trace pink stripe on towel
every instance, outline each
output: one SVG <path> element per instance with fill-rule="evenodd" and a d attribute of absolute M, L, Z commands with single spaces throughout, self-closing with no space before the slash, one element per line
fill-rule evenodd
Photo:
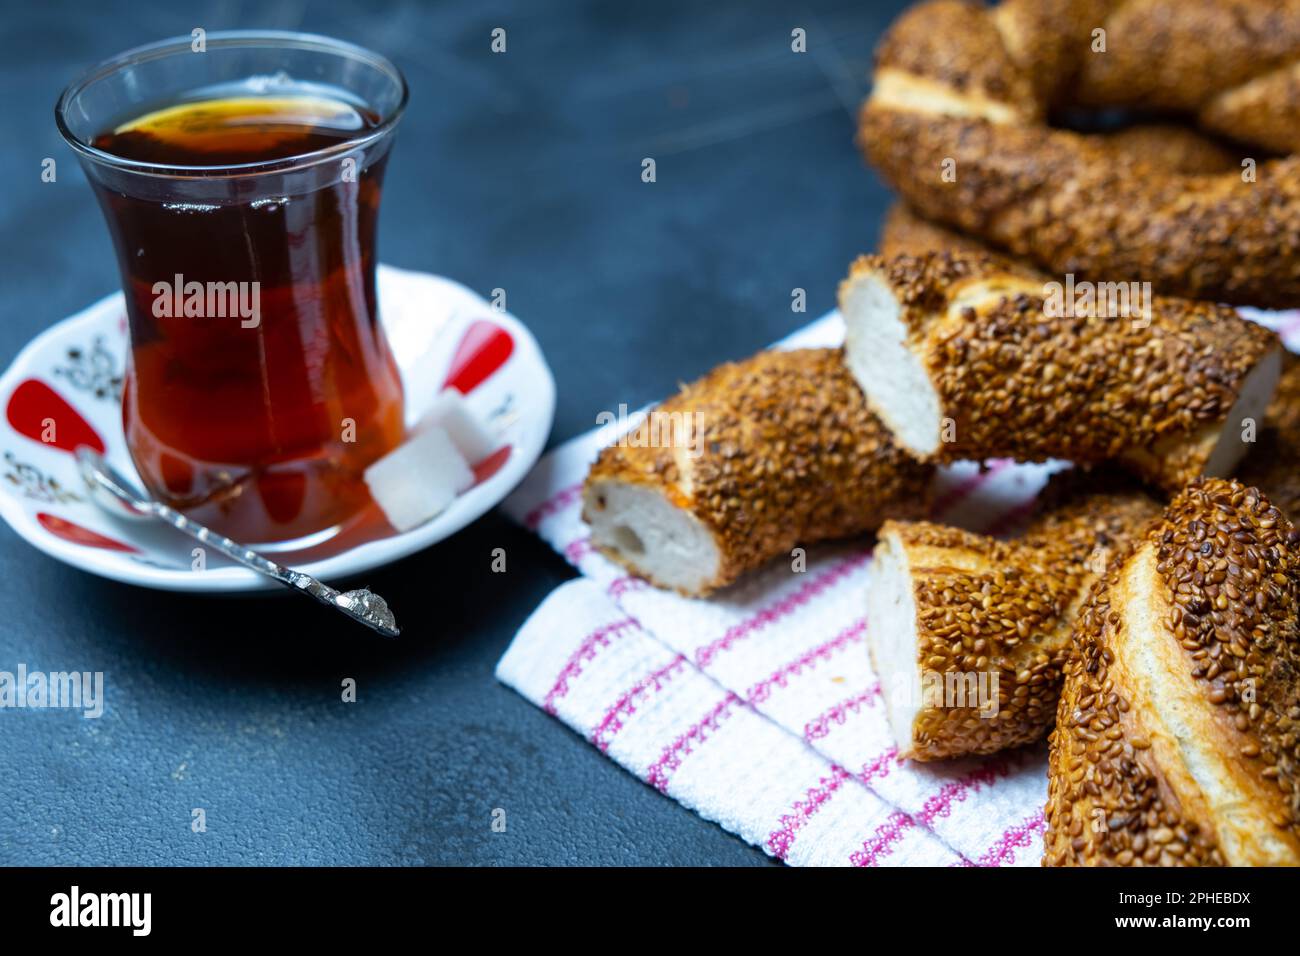
<path fill-rule="evenodd" d="M 782 816 L 778 827 L 769 837 L 766 845 L 773 855 L 782 860 L 786 859 L 798 833 L 851 776 L 847 771 L 835 764 L 829 778 L 821 777 L 817 784 L 809 788 L 802 799 L 795 801 L 789 813 Z"/>
<path fill-rule="evenodd" d="M 646 782 L 663 792 L 667 792 L 669 775 L 680 766 L 684 759 L 705 743 L 741 702 L 739 697 L 733 693 L 728 692 L 723 699 L 687 730 L 666 747 L 660 756 L 647 771 Z"/>
<path fill-rule="evenodd" d="M 695 663 L 703 669 L 709 667 L 718 655 L 771 624 L 802 608 L 850 574 L 864 566 L 870 558 L 868 553 L 837 561 L 831 568 L 822 572 L 790 594 L 732 627 L 720 638 L 700 648 L 695 655 Z"/>

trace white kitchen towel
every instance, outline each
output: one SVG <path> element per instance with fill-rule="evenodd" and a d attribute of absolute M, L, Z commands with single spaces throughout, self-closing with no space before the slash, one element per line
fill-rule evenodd
<path fill-rule="evenodd" d="M 505 505 L 508 513 L 544 538 L 580 571 L 584 579 L 559 587 L 525 625 L 498 667 L 498 678 L 568 724 L 627 769 L 702 815 L 792 864 L 933 865 L 1038 865 L 1046 790 L 1045 747 L 1032 747 L 984 758 L 925 765 L 897 759 L 884 715 L 881 688 L 866 653 L 863 587 L 869 568 L 869 543 L 809 549 L 805 562 L 780 560 L 709 600 L 688 599 L 650 587 L 592 551 L 580 510 L 580 484 L 597 452 L 617 436 L 617 422 L 567 442 L 546 457 Z M 1037 492 L 1054 466 L 994 462 L 943 469 L 932 512 L 936 520 L 990 533 L 1008 533 L 1030 511 Z M 779 344 L 783 348 L 837 345 L 843 326 L 834 312 Z M 1296 314 L 1254 315 L 1289 337 L 1300 333 Z"/>
<path fill-rule="evenodd" d="M 683 656 L 647 634 L 592 581 L 581 579 L 558 588 L 529 619 L 497 668 L 499 678 L 576 730 L 623 767 L 692 810 L 781 859 L 800 865 L 878 865 L 893 858 L 921 866 L 961 862 L 952 850 L 855 780 L 853 774 L 759 714 L 743 697 L 712 680 Z"/>

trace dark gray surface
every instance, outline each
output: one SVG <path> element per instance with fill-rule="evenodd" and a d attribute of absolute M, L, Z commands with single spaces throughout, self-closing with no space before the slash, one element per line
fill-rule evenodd
<path fill-rule="evenodd" d="M 387 177 L 379 252 L 387 263 L 449 275 L 482 292 L 505 287 L 509 306 L 538 335 L 560 387 L 553 443 L 592 427 L 598 410 L 645 404 L 721 360 L 743 356 L 828 309 L 849 260 L 872 246 L 887 196 L 852 147 L 852 113 L 864 92 L 872 45 L 902 3 L 770 4 L 503 2 L 430 7 L 412 3 L 42 3 L 6 8 L 0 34 L 2 227 L 0 355 L 6 363 L 38 331 L 118 286 L 108 236 L 80 171 L 55 132 L 51 109 L 61 87 L 84 66 L 137 44 L 202 28 L 293 28 L 339 36 L 386 53 L 406 72 L 413 93 Z M 766 857 L 646 787 L 492 678 L 493 666 L 528 613 L 572 572 L 540 542 L 493 512 L 454 539 L 368 578 L 397 608 L 407 633 L 389 646 L 298 600 L 204 599 L 151 592 L 100 580 L 51 560 L 0 529 L 0 669 L 105 670 L 110 711 L 97 722 L 62 712 L 0 711 L 0 863 L 415 863 L 762 864 Z M 507 548 L 510 573 L 489 573 L 490 551 Z M 808 315 L 790 313 L 791 288 L 808 289 Z M 508 53 L 489 53 L 489 30 L 507 28 Z M 342 678 L 357 678 L 360 702 L 339 703 Z M 58 159 L 58 183 L 40 182 L 41 158 Z M 809 54 L 790 52 L 792 28 L 807 29 Z M 658 183 L 641 183 L 641 159 L 656 158 Z M 193 807 L 206 808 L 208 832 L 190 832 Z M 492 808 L 507 810 L 507 832 L 491 832 Z"/>

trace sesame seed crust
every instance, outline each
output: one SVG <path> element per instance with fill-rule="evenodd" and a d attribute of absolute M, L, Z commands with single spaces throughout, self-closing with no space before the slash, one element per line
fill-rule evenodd
<path fill-rule="evenodd" d="M 905 553 L 916 610 L 917 670 L 923 674 L 997 674 L 998 709 L 995 717 L 981 717 L 979 707 L 927 706 L 918 710 L 911 729 L 912 748 L 900 755 L 921 761 L 988 753 L 1041 740 L 1053 725 L 1074 620 L 1086 592 L 1113 553 L 1124 550 L 1161 509 L 1155 500 L 1125 482 L 1092 477 L 1092 492 L 1046 493 L 1045 500 L 1059 499 L 1044 509 L 1019 539 L 1006 541 L 928 522 L 886 522 L 879 538 Z M 893 676 L 879 673 L 883 685 L 890 686 Z"/>
<path fill-rule="evenodd" d="M 907 336 L 906 347 L 916 356 L 937 395 L 940 414 L 953 423 L 955 440 L 941 443 L 932 458 L 940 462 L 1008 457 L 1024 462 L 1060 458 L 1086 465 L 1120 459 L 1145 480 L 1174 491 L 1202 473 L 1248 373 L 1280 347 L 1276 335 L 1219 304 L 1153 296 L 1149 325 L 1129 318 L 1098 317 L 1095 306 L 1069 318 L 1045 315 L 1046 292 L 1040 278 L 985 256 L 939 253 L 917 257 L 860 257 L 841 287 L 841 302 L 854 282 L 875 278 L 887 284 L 899 305 Z M 869 381 L 862 383 L 870 401 L 888 421 Z"/>
<path fill-rule="evenodd" d="M 1144 106 L 1152 109 L 1196 113 L 1223 93 L 1283 69 L 1300 55 L 1300 4 L 1286 0 L 1109 0 L 1103 21 L 1096 21 L 1088 27 L 1104 26 L 1110 39 L 1105 56 L 1082 56 L 1076 94 L 1080 102 L 1095 106 Z M 1232 136 L 1237 131 L 1229 126 L 1216 131 Z"/>
<path fill-rule="evenodd" d="M 933 0 L 908 10 L 885 36 L 877 52 L 874 90 L 860 112 L 858 141 L 867 158 L 920 214 L 976 236 L 1051 272 L 1107 281 L 1151 281 L 1160 293 L 1277 308 L 1300 305 L 1300 157 L 1288 154 L 1300 150 L 1300 72 L 1300 5 L 1293 0 L 1147 0 L 1141 3 L 1052 0 L 1046 12 L 1010 0 L 991 10 L 950 0 Z M 1236 168 L 1212 174 L 1173 169 L 1166 163 L 1108 148 L 1101 137 L 1047 127 L 1041 120 L 1049 108 L 1076 107 L 1134 107 L 1181 112 L 1215 135 L 1254 142 L 1253 178 Z M 1106 54 L 1092 53 L 1093 29 L 1106 30 Z M 955 179 L 940 178 L 944 167 L 955 171 Z"/>
<path fill-rule="evenodd" d="M 680 447 L 628 447 L 616 444 L 603 450 L 589 472 L 584 489 L 584 519 L 589 521 L 597 506 L 595 487 L 607 481 L 653 486 L 709 528 L 723 558 L 716 578 L 690 594 L 705 594 L 801 544 L 873 532 L 888 517 L 915 517 L 925 512 L 932 470 L 894 446 L 889 432 L 868 409 L 864 397 L 844 365 L 839 348 L 762 352 L 745 361 L 723 364 L 658 407 L 658 412 L 698 415 L 701 455 L 693 459 Z M 605 555 L 640 574 L 637 563 L 621 553 L 602 548 Z M 646 435 L 648 420 L 636 432 Z"/>
<path fill-rule="evenodd" d="M 1256 490 L 1230 480 L 1202 479 L 1187 488 L 1092 590 L 1074 629 L 1075 656 L 1069 661 L 1050 748 L 1044 865 L 1300 865 L 1300 532 Z"/>
<path fill-rule="evenodd" d="M 979 5 L 958 0 L 938 0 L 905 10 L 882 40 L 876 55 L 877 66 L 892 68 L 905 74 L 923 76 L 968 95 L 994 101 L 1012 103 L 1030 118 L 1036 118 L 1042 109 L 1030 80 L 1004 49 L 997 25 Z M 936 11 L 945 22 L 946 30 L 937 33 L 932 27 Z"/>
<path fill-rule="evenodd" d="M 1192 128 L 1171 123 L 1144 123 L 1097 135 L 1092 139 L 1099 147 L 1112 149 L 1120 161 L 1158 165 L 1172 172 L 1195 174 L 1214 173 L 1241 169 L 1241 160 L 1250 154 L 1240 149 L 1232 149 L 1199 133 Z M 923 217 L 904 201 L 897 201 L 888 211 L 881 232 L 877 251 L 887 259 L 902 255 L 918 256 L 930 252 L 947 252 L 980 255 L 998 255 L 996 250 L 979 239 Z M 1015 260 L 1021 268 L 1036 268 L 1024 260 Z M 1030 5 L 1036 10 L 1051 5 L 1035 3 Z M 998 9 L 1007 10 L 1010 5 L 1005 3 Z M 1300 94 L 1294 100 L 1300 107 Z M 1300 128 L 1300 117 L 1293 126 Z"/>
<path fill-rule="evenodd" d="M 1241 148 L 1231 148 L 1199 133 L 1193 128 L 1172 123 L 1143 123 L 1096 135 L 1095 142 L 1102 147 L 1114 150 L 1119 160 L 1160 166 L 1171 172 L 1191 174 L 1219 173 L 1230 170 L 1240 172 L 1242 159 L 1250 156 L 1252 152 Z"/>
<path fill-rule="evenodd" d="M 972 256 L 989 256 L 1000 262 L 1011 263 L 979 240 L 922 217 L 904 202 L 896 202 L 887 213 L 878 242 L 879 254 L 888 260 L 900 256 L 922 256 L 932 252 L 944 252 Z M 1025 268 L 1033 268 L 1024 263 L 1019 264 Z"/>

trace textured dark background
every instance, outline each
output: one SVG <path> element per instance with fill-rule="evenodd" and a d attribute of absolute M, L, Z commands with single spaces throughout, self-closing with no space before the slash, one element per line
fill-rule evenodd
<path fill-rule="evenodd" d="M 552 444 L 594 426 L 597 411 L 652 401 L 721 360 L 745 355 L 828 309 L 850 258 L 872 247 L 887 195 L 852 147 L 853 122 L 876 39 L 903 3 L 843 0 L 803 3 L 474 2 L 456 5 L 332 2 L 185 3 L 151 0 L 75 4 L 49 1 L 7 7 L 0 25 L 0 215 L 5 241 L 0 263 L 0 358 L 7 362 L 39 331 L 118 286 L 108 235 L 79 168 L 55 132 L 51 109 L 63 85 L 87 65 L 141 43 L 205 28 L 297 28 L 352 40 L 388 55 L 404 70 L 413 91 L 387 177 L 379 253 L 387 263 L 446 274 L 482 292 L 505 287 L 511 309 L 537 333 L 560 387 Z M 0 525 L 0 669 L 106 671 L 108 712 L 97 722 L 63 711 L 0 711 L 0 864 L 409 864 L 413 863 L 762 864 L 766 857 L 651 790 L 491 678 L 494 665 L 527 613 L 572 572 L 540 542 L 493 512 L 453 539 L 368 578 L 395 605 L 406 629 L 400 643 L 383 643 L 299 600 L 205 599 L 151 592 L 100 580 L 44 557 Z M 791 288 L 808 289 L 808 315 L 790 313 Z M 508 30 L 508 54 L 489 53 L 490 29 Z M 492 548 L 507 548 L 510 573 L 489 572 Z M 359 703 L 340 703 L 342 678 L 358 679 Z M 58 183 L 39 181 L 43 157 L 59 160 Z M 790 52 L 792 28 L 807 29 L 809 53 Z M 642 184 L 640 161 L 655 156 L 659 182 Z M 190 832 L 193 807 L 206 808 L 208 832 Z M 507 832 L 491 832 L 494 807 L 507 810 Z"/>

